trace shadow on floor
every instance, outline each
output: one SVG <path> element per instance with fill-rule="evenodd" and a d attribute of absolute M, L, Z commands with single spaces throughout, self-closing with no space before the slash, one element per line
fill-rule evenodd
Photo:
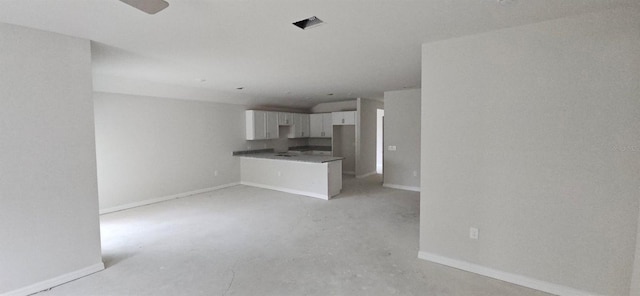
<path fill-rule="evenodd" d="M 103 253 L 102 256 L 102 260 L 105 266 L 105 268 L 109 268 L 125 260 L 134 256 L 134 254 L 127 253 L 115 254 L 107 254 Z"/>

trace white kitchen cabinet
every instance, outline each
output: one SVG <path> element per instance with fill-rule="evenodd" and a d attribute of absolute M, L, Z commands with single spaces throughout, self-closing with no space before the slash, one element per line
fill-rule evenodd
<path fill-rule="evenodd" d="M 278 132 L 279 132 L 278 121 L 278 112 L 268 112 L 267 110 L 266 115 L 266 139 L 276 139 L 279 137 Z"/>
<path fill-rule="evenodd" d="M 298 114 L 300 115 L 301 131 L 301 137 L 309 137 L 310 133 L 310 115 L 308 114 Z"/>
<path fill-rule="evenodd" d="M 356 111 L 344 111 L 340 112 L 333 112 L 332 115 L 332 119 L 333 125 L 355 125 L 356 119 Z"/>
<path fill-rule="evenodd" d="M 322 137 L 331 138 L 333 135 L 333 118 L 332 113 L 323 113 L 323 132 Z"/>
<path fill-rule="evenodd" d="M 248 110 L 245 112 L 246 126 L 246 140 L 252 140 L 273 139 L 278 138 L 278 116 L 277 112 L 262 111 L 256 110 Z"/>
<path fill-rule="evenodd" d="M 319 138 L 331 138 L 333 129 L 332 124 L 332 113 L 323 113 L 319 114 L 310 114 L 310 137 Z"/>
<path fill-rule="evenodd" d="M 291 126 L 288 138 L 300 138 L 309 137 L 310 131 L 310 118 L 309 114 L 293 113 L 293 126 Z"/>
<path fill-rule="evenodd" d="M 266 139 L 266 128 L 265 115 L 263 111 L 248 110 L 245 111 L 246 127 L 246 139 L 251 140 Z"/>
<path fill-rule="evenodd" d="M 323 127 L 323 118 L 322 114 L 310 114 L 310 137 L 322 137 Z"/>
<path fill-rule="evenodd" d="M 293 113 L 281 112 L 279 112 L 278 115 L 278 125 L 282 125 L 287 126 L 293 125 Z"/>

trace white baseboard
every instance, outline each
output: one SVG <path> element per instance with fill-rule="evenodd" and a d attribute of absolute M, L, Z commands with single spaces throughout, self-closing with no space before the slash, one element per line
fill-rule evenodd
<path fill-rule="evenodd" d="M 179 198 L 185 197 L 202 193 L 208 192 L 225 188 L 238 185 L 241 183 L 236 182 L 213 187 L 191 191 L 163 197 L 149 199 L 132 203 L 130 203 L 100 210 L 99 213 L 100 215 L 119 211 L 142 206 L 156 203 Z"/>
<path fill-rule="evenodd" d="M 411 191 L 420 192 L 420 187 L 409 186 L 386 183 L 383 183 L 383 187 L 385 187 L 397 189 L 407 190 Z"/>
<path fill-rule="evenodd" d="M 369 172 L 361 175 L 357 175 L 356 178 L 360 179 L 364 178 L 377 174 L 377 172 L 375 171 L 371 171 L 373 172 Z"/>
<path fill-rule="evenodd" d="M 105 269 L 104 264 L 102 262 L 65 274 L 43 281 L 21 288 L 1 294 L 0 296 L 24 296 L 33 294 L 77 279 L 94 273 Z"/>
<path fill-rule="evenodd" d="M 286 188 L 280 187 L 261 184 L 243 181 L 239 184 L 256 187 L 273 190 L 285 192 L 295 194 L 308 196 L 317 198 L 325 200 L 329 200 L 328 196 L 312 192 L 297 190 Z"/>
<path fill-rule="evenodd" d="M 593 294 L 572 288 L 539 280 L 516 274 L 506 272 L 475 264 L 442 256 L 427 252 L 419 251 L 418 257 L 425 260 L 470 272 L 507 282 L 526 287 L 560 296 L 595 296 L 598 294 Z"/>

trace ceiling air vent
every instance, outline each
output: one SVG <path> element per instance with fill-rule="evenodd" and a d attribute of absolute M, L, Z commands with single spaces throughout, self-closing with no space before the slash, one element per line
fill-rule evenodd
<path fill-rule="evenodd" d="M 315 16 L 313 16 L 296 22 L 292 24 L 304 30 L 315 27 L 322 24 L 324 22 Z"/>

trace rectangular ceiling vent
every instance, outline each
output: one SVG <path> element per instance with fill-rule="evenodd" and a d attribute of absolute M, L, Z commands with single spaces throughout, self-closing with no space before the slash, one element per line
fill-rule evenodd
<path fill-rule="evenodd" d="M 295 22 L 292 24 L 304 30 L 315 27 L 320 25 L 324 22 L 315 16 L 314 16 Z"/>

